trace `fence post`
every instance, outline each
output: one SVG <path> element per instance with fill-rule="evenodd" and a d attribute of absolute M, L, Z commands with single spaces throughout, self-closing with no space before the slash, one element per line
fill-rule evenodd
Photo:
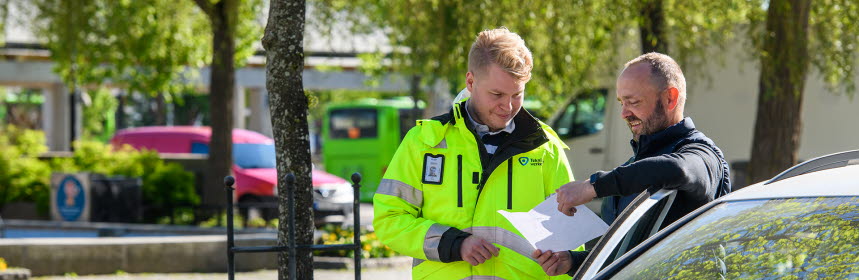
<path fill-rule="evenodd" d="M 235 267 L 234 266 L 234 253 L 232 250 L 234 246 L 234 239 L 233 210 L 233 187 L 235 180 L 233 176 L 228 176 L 224 178 L 224 183 L 226 187 L 226 195 L 227 205 L 226 209 L 227 225 L 227 243 L 228 265 L 228 280 L 234 280 Z"/>
<path fill-rule="evenodd" d="M 360 183 L 362 178 L 361 174 L 356 172 L 351 175 L 351 178 L 353 182 L 353 233 L 354 240 L 353 241 L 356 247 L 354 256 L 355 274 L 355 280 L 361 280 L 361 256 L 362 246 L 360 238 L 361 234 L 360 221 L 360 207 L 359 203 L 360 199 Z"/>

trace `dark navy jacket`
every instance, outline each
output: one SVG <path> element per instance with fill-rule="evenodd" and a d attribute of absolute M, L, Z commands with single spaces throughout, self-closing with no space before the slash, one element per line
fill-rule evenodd
<path fill-rule="evenodd" d="M 601 211 L 603 220 L 610 224 L 631 202 L 637 195 L 651 187 L 670 189 L 678 189 L 677 195 L 665 219 L 663 227 L 673 222 L 699 207 L 731 191 L 729 168 L 722 152 L 713 141 L 696 129 L 691 119 L 687 117 L 680 122 L 662 131 L 649 135 L 641 135 L 638 142 L 630 141 L 635 155 L 623 165 L 607 172 L 601 170 L 590 177 L 598 197 L 604 197 Z"/>

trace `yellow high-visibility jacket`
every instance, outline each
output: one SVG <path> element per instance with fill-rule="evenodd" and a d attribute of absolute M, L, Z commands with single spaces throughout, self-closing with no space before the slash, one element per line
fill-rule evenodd
<path fill-rule="evenodd" d="M 487 154 L 483 144 L 475 134 L 465 110 L 464 101 L 454 105 L 450 113 L 427 120 L 421 120 L 408 132 L 393 158 L 374 197 L 374 229 L 382 242 L 398 252 L 415 258 L 412 271 L 413 279 L 549 279 L 535 260 L 530 257 L 535 248 L 497 211 L 526 212 L 544 200 L 562 185 L 574 179 L 563 149 L 567 148 L 552 129 L 522 110 L 514 117 L 515 129 L 492 155 Z M 476 235 L 500 248 L 500 255 L 474 267 L 462 260 L 459 252 L 462 240 L 470 235 Z M 565 274 L 552 279 L 569 279 Z"/>

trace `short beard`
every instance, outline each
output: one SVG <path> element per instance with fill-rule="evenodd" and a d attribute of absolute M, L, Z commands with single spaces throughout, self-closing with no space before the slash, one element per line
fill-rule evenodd
<path fill-rule="evenodd" d="M 642 125 L 641 134 L 635 138 L 636 142 L 641 135 L 650 135 L 656 133 L 665 129 L 669 127 L 668 120 L 667 112 L 665 112 L 663 104 L 659 100 L 655 107 L 650 119 L 646 120 L 642 120 Z"/>

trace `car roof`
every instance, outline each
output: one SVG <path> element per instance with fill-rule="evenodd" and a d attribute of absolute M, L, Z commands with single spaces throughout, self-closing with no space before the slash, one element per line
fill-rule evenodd
<path fill-rule="evenodd" d="M 152 136 L 167 135 L 191 135 L 201 137 L 208 140 L 211 136 L 211 128 L 207 126 L 148 126 L 146 127 L 139 127 L 123 129 L 117 132 L 115 137 L 125 137 L 133 135 L 148 135 Z M 243 129 L 233 129 L 232 138 L 232 143 L 264 143 L 268 144 L 273 143 L 272 139 L 260 133 Z"/>
<path fill-rule="evenodd" d="M 782 198 L 801 197 L 842 196 L 859 196 L 859 164 L 853 164 L 842 167 L 818 171 L 789 178 L 767 184 L 763 182 L 755 184 L 731 193 L 720 200 L 727 201 Z"/>

